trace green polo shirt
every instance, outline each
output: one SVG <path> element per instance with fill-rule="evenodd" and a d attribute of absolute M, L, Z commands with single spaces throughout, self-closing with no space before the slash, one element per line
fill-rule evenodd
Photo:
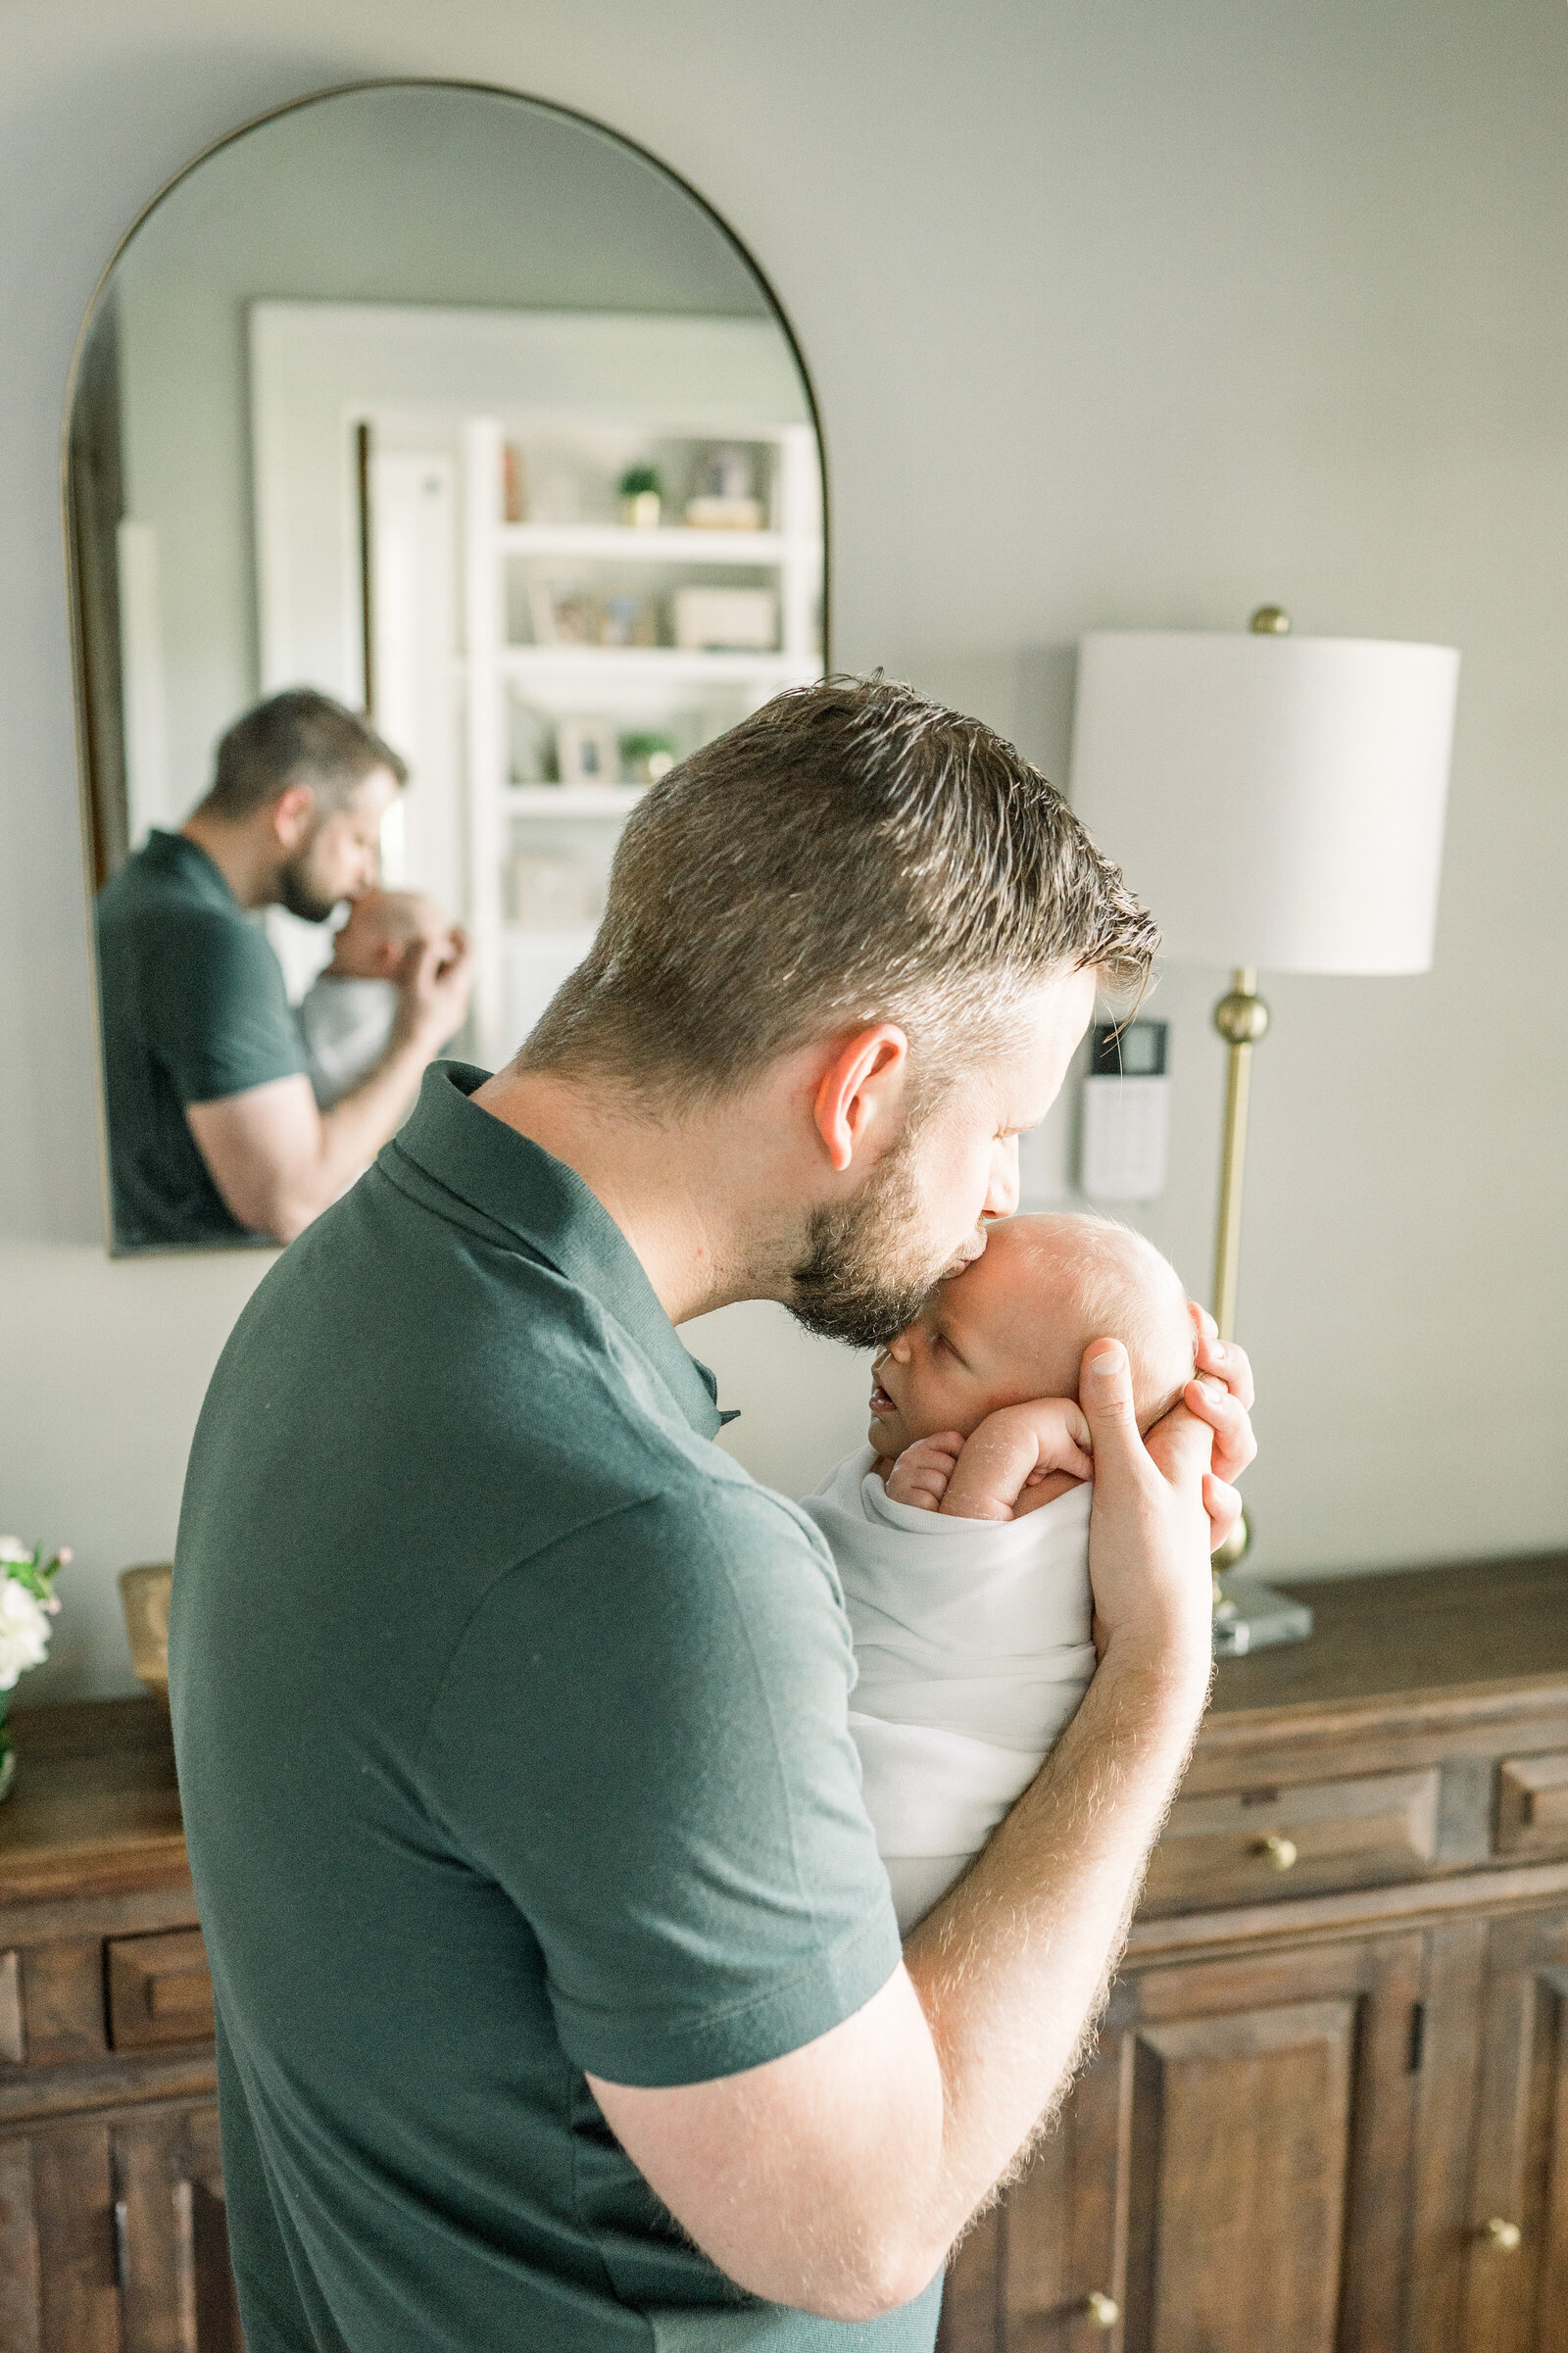
<path fill-rule="evenodd" d="M 681 2235 L 613 2140 L 584 2078 L 663 2086 L 721 2078 L 803 2046 L 858 2009 L 892 1975 L 901 1949 L 846 1724 L 853 1656 L 835 1571 L 815 1529 L 716 1448 L 712 1382 L 684 1351 L 621 1233 L 576 1175 L 466 1100 L 483 1075 L 447 1062 L 428 1073 L 416 1114 L 367 1176 L 281 1256 L 239 1320 L 210 1388 L 192 1452 L 177 1545 L 171 1682 L 187 1838 L 216 1987 L 227 2210 L 249 2353 L 513 2353 L 930 2351 L 940 2283 L 903 2312 L 862 2328 L 824 2323 L 743 2296 Z"/>
<path fill-rule="evenodd" d="M 271 1241 L 243 1227 L 224 1204 L 191 1134 L 185 1106 L 220 1099 L 305 1070 L 302 1045 L 276 956 L 261 928 L 239 906 L 218 866 L 193 841 L 155 829 L 99 894 L 95 913 L 115 1240 L 121 1248 L 227 1246 Z"/>

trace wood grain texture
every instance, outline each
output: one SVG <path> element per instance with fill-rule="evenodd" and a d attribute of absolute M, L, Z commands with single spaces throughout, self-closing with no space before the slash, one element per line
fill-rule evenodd
<path fill-rule="evenodd" d="M 1490 1935 L 1480 2089 L 1474 2136 L 1474 2165 L 1465 2238 L 1464 2343 L 1494 2353 L 1563 2353 L 1568 2346 L 1568 1909 L 1494 1926 Z M 1501 2245 L 1488 2230 L 1494 2220 L 1517 2227 L 1518 2246 Z"/>
<path fill-rule="evenodd" d="M 136 1937 L 110 1939 L 107 1945 L 107 1975 L 111 2039 L 116 2051 L 128 2051 L 213 2038 L 215 2029 L 214 1994 L 204 1940 L 198 1928 Z"/>
<path fill-rule="evenodd" d="M 1436 1766 L 1417 1771 L 1281 1786 L 1270 1784 L 1210 1796 L 1183 1795 L 1174 1806 L 1149 1873 L 1142 1912 L 1147 1917 L 1222 1903 L 1259 1902 L 1320 1887 L 1348 1887 L 1422 1875 L 1435 1861 L 1440 1779 Z M 1282 1871 L 1273 1858 L 1278 1852 L 1290 1859 Z"/>
<path fill-rule="evenodd" d="M 1513 1858 L 1568 1855 L 1568 1747 L 1542 1754 L 1506 1757 L 1497 1766 L 1494 1843 L 1496 1852 Z"/>

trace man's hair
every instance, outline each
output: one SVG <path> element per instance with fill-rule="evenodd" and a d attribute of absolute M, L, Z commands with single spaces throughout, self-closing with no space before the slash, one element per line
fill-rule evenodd
<path fill-rule="evenodd" d="M 837 676 L 782 694 L 683 761 L 646 794 L 626 824 L 613 861 L 605 915 L 589 956 L 558 993 L 518 1055 L 522 1067 L 595 1074 L 673 1109 L 709 1099 L 808 1039 L 886 1019 L 906 1029 L 924 1083 L 939 1083 L 1015 1035 L 1022 997 L 1051 973 L 1093 968 L 1110 993 L 1134 995 L 1147 983 L 1159 933 L 1054 787 L 997 732 L 880 675 Z"/>
<path fill-rule="evenodd" d="M 213 784 L 203 807 L 220 817 L 238 819 L 271 804 L 292 784 L 307 783 L 315 794 L 320 814 L 345 805 L 369 773 L 387 769 L 400 787 L 407 781 L 408 765 L 363 718 L 317 689 L 297 688 L 281 692 L 253 708 L 230 725 L 219 743 Z"/>

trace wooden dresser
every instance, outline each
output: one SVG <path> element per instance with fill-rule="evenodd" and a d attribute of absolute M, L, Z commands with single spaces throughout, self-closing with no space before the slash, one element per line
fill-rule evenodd
<path fill-rule="evenodd" d="M 1024 2176 L 960 2248 L 950 2275 L 941 2346 L 957 2353 L 1568 2353 L 1568 1555 L 1312 1585 L 1317 1633 L 1309 1643 L 1225 1663 L 1191 1770 L 1157 1855 L 1094 2060 Z"/>
<path fill-rule="evenodd" d="M 947 2353 L 1568 2353 L 1568 1555 L 1315 1585 L 1312 1643 L 1226 1664 L 1190 1776 L 1159 1852 L 1094 2061 L 1024 2176 L 955 2259 L 942 2328 Z M 208 1983 L 186 1867 L 166 1717 L 148 1701 L 19 1713 L 19 1785 L 0 1812 L 0 2353 L 238 2353 L 239 2334 L 225 2253 Z"/>

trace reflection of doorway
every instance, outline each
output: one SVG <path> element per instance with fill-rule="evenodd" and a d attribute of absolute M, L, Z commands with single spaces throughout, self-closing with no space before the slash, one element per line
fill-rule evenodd
<path fill-rule="evenodd" d="M 819 454 L 791 354 L 771 321 L 737 318 L 427 310 L 416 306 L 259 302 L 250 311 L 261 691 L 308 682 L 361 705 L 411 764 L 411 785 L 385 848 L 388 878 L 427 889 L 470 928 L 476 956 L 471 1052 L 491 1065 L 511 1054 L 592 938 L 613 844 L 641 784 L 790 683 L 819 675 L 822 559 Z M 652 471 L 663 486 L 651 528 L 624 513 L 618 486 L 629 471 Z M 706 471 L 745 476 L 716 497 Z M 297 955 L 278 941 L 292 978 Z"/>

